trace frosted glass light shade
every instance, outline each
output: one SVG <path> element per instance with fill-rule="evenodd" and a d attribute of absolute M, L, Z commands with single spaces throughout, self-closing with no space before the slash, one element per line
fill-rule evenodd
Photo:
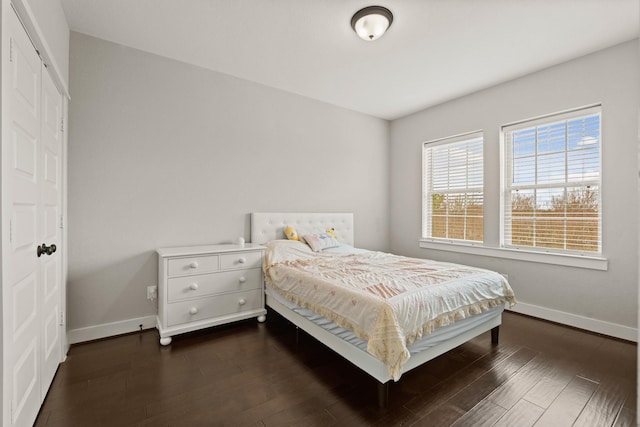
<path fill-rule="evenodd" d="M 359 37 L 364 40 L 371 41 L 378 39 L 385 33 L 390 26 L 393 20 L 393 15 L 388 9 L 380 6 L 371 6 L 359 10 L 352 18 L 351 23 L 352 27 Z"/>

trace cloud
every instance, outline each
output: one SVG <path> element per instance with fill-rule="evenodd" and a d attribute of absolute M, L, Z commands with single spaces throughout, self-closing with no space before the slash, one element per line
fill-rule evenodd
<path fill-rule="evenodd" d="M 590 137 L 584 137 L 578 142 L 578 146 L 583 146 L 588 145 L 597 144 L 599 143 L 599 139 L 598 138 Z"/>

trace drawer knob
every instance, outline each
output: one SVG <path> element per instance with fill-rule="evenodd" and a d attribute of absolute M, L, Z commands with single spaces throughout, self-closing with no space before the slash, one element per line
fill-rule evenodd
<path fill-rule="evenodd" d="M 238 302 L 239 305 L 241 306 L 245 304 L 246 302 L 247 301 L 243 298 L 241 298 Z"/>
<path fill-rule="evenodd" d="M 239 282 L 241 283 L 245 283 L 246 282 L 246 278 L 243 276 L 239 278 Z"/>
<path fill-rule="evenodd" d="M 191 262 L 189 266 L 189 267 L 194 269 L 198 267 L 199 263 L 198 265 L 198 262 L 197 262 L 193 261 L 195 262 Z"/>
<path fill-rule="evenodd" d="M 196 307 L 192 307 L 191 309 L 190 307 L 189 313 L 192 315 L 194 315 L 198 313 L 198 309 Z"/>
<path fill-rule="evenodd" d="M 190 285 L 190 289 L 193 290 L 197 290 L 199 286 L 198 287 L 198 283 L 193 283 Z"/>
<path fill-rule="evenodd" d="M 246 262 L 246 258 L 241 258 L 237 261 L 241 264 L 245 264 Z"/>

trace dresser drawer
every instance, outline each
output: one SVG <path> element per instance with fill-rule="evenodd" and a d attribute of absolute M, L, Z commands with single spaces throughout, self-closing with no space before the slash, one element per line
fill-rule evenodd
<path fill-rule="evenodd" d="M 208 256 L 203 256 L 169 259 L 168 262 L 168 275 L 171 276 L 191 274 L 197 274 L 215 271 L 218 271 L 219 255 L 206 255 Z"/>
<path fill-rule="evenodd" d="M 241 291 L 262 288 L 262 278 L 261 269 L 256 268 L 245 270 L 235 270 L 206 274 L 180 277 L 176 277 L 168 279 L 168 301 L 171 302 L 208 295 Z"/>
<path fill-rule="evenodd" d="M 262 268 L 262 252 L 235 252 L 237 253 L 221 254 L 220 257 L 220 270 L 246 268 Z"/>
<path fill-rule="evenodd" d="M 262 308 L 263 290 L 258 289 L 213 296 L 173 303 L 168 305 L 168 326 L 173 326 L 185 323 L 208 319 L 256 309 Z"/>

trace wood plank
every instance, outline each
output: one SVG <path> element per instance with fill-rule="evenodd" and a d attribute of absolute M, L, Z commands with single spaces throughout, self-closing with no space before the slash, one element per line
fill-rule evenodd
<path fill-rule="evenodd" d="M 607 379 L 602 381 L 576 421 L 574 426 L 579 427 L 602 426 L 613 425 L 618 414 L 621 410 L 625 401 L 628 397 L 625 387 L 621 382 Z"/>
<path fill-rule="evenodd" d="M 408 426 L 413 425 L 419 420 L 417 416 L 405 408 L 398 406 L 393 408 L 383 409 L 370 406 L 365 399 L 361 405 L 354 404 L 354 398 L 349 398 L 344 400 L 335 402 L 327 408 L 334 418 L 340 421 L 338 425 L 342 426 L 357 427 L 379 427 L 402 426 Z"/>
<path fill-rule="evenodd" d="M 124 396 L 120 395 L 104 400 L 98 405 L 94 402 L 83 407 L 76 407 L 65 410 L 60 410 L 52 411 L 46 425 L 48 427 L 89 426 L 101 426 L 116 425 L 120 426 L 131 425 L 142 421 L 147 417 L 143 407 L 138 406 L 131 408 L 126 408 Z"/>
<path fill-rule="evenodd" d="M 544 412 L 544 409 L 525 400 L 521 399 L 506 412 L 494 425 L 494 427 L 511 427 L 515 426 L 522 427 L 529 427 L 534 425 Z"/>
<path fill-rule="evenodd" d="M 287 408 L 272 415 L 261 419 L 265 427 L 273 427 L 300 426 L 304 425 L 315 426 L 332 426 L 339 425 L 338 421 L 325 409 L 326 406 L 312 398 L 295 406 L 292 410 Z"/>
<path fill-rule="evenodd" d="M 422 427 L 445 426 L 449 426 L 463 416 L 465 412 L 459 408 L 449 404 L 443 404 L 437 408 L 421 418 L 410 426 L 414 427 Z"/>
<path fill-rule="evenodd" d="M 563 391 L 574 375 L 561 369 L 553 369 L 551 373 L 541 378 L 539 382 L 525 394 L 524 399 L 542 408 L 548 408 L 561 392 Z"/>
<path fill-rule="evenodd" d="M 598 384 L 586 379 L 575 376 L 569 383 L 566 388 L 562 391 L 534 426 L 544 427 L 546 426 L 554 427 L 573 424 L 597 388 Z"/>
<path fill-rule="evenodd" d="M 465 411 L 469 411 L 481 401 L 507 380 L 536 356 L 537 352 L 527 348 L 521 348 L 503 362 L 481 376 L 448 400 L 448 402 Z M 504 412 L 503 410 L 500 415 Z"/>
<path fill-rule="evenodd" d="M 451 425 L 458 427 L 491 427 L 497 420 L 501 418 L 506 411 L 504 408 L 487 399 L 480 402 Z"/>
<path fill-rule="evenodd" d="M 488 397 L 492 402 L 508 410 L 520 401 L 534 386 L 540 382 L 540 379 L 551 373 L 552 368 L 548 361 L 541 355 L 538 355 L 530 361 L 521 369 L 510 378 L 494 390 Z"/>
<path fill-rule="evenodd" d="M 613 427 L 631 427 L 636 426 L 636 412 L 629 408 L 623 407 L 618 414 L 615 422 Z"/>
<path fill-rule="evenodd" d="M 450 377 L 442 381 L 424 393 L 418 396 L 405 404 L 405 407 L 413 412 L 421 418 L 428 414 L 470 384 L 500 364 L 517 351 L 520 347 L 513 347 L 500 344 L 499 348 L 475 361 L 466 367 L 456 372 L 452 373 Z"/>

